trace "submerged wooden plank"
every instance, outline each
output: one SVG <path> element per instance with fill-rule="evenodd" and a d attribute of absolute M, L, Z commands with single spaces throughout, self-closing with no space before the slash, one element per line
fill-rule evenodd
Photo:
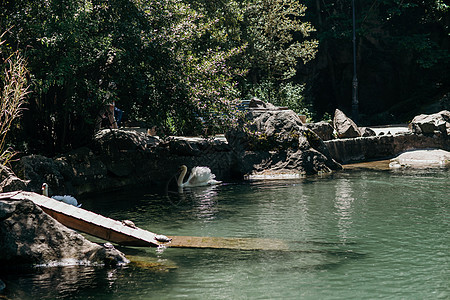
<path fill-rule="evenodd" d="M 269 239 L 255 238 L 234 238 L 212 237 L 177 236 L 171 236 L 172 240 L 166 247 L 183 248 L 199 248 L 222 249 L 245 250 L 268 250 L 285 251 L 289 250 L 289 246 L 285 241 Z"/>
<path fill-rule="evenodd" d="M 163 246 L 178 248 L 199 248 L 222 249 L 247 250 L 289 250 L 288 244 L 283 241 L 270 239 L 248 238 L 199 237 L 187 236 L 172 236 L 172 241 L 168 243 L 162 243 L 156 240 L 156 234 L 140 228 L 133 228 L 125 225 L 120 221 L 114 220 L 100 215 L 35 193 L 25 192 L 15 192 L 11 193 L 0 194 L 0 199 L 31 200 L 39 206 L 48 214 L 64 225 L 68 227 L 108 241 L 123 245 L 134 246 Z"/>
<path fill-rule="evenodd" d="M 379 160 L 377 161 L 363 162 L 343 165 L 344 170 L 374 170 L 383 171 L 390 170 L 389 164 L 391 160 Z"/>

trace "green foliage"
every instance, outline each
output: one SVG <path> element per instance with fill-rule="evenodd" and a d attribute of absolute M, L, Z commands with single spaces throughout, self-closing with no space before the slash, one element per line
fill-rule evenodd
<path fill-rule="evenodd" d="M 264 101 L 269 102 L 277 106 L 282 106 L 287 107 L 299 114 L 306 115 L 307 119 L 311 120 L 313 114 L 312 111 L 311 104 L 307 103 L 304 97 L 304 91 L 305 87 L 304 84 L 294 84 L 291 82 L 284 82 L 278 85 L 272 82 L 266 81 L 260 84 L 252 85 L 250 90 L 246 97 L 248 99 L 255 97 Z"/>
<path fill-rule="evenodd" d="M 386 0 L 380 4 L 380 13 L 386 21 L 383 27 L 392 34 L 387 40 L 399 56 L 410 56 L 419 67 L 425 69 L 429 69 L 449 61 L 450 55 L 448 49 L 442 48 L 433 38 L 431 32 L 438 30 L 441 25 L 447 26 L 445 23 L 448 16 L 449 6 L 442 3 L 442 1 L 412 1 Z M 418 26 L 411 26 L 411 24 L 418 24 Z"/>
<path fill-rule="evenodd" d="M 322 117 L 322 121 L 329 122 L 327 123 L 331 123 L 333 119 L 333 116 L 330 114 L 326 112 Z"/>
<path fill-rule="evenodd" d="M 243 37 L 249 43 L 243 58 L 249 71 L 242 93 L 248 98 L 255 96 L 265 101 L 281 106 L 286 106 L 301 114 L 311 115 L 310 111 L 303 98 L 304 86 L 299 83 L 293 83 L 292 80 L 296 74 L 301 62 L 304 64 L 314 58 L 317 51 L 318 41 L 309 37 L 315 30 L 309 22 L 304 21 L 306 6 L 297 1 L 265 0 L 261 1 L 249 1 L 245 8 L 243 23 Z"/>
<path fill-rule="evenodd" d="M 28 138 L 31 151 L 46 151 L 49 155 L 86 144 L 92 136 L 100 108 L 114 100 L 117 106 L 125 112 L 125 121 L 132 124 L 149 127 L 157 126 L 159 134 L 210 134 L 220 131 L 234 122 L 237 116 L 236 103 L 239 98 L 249 98 L 255 96 L 280 106 L 286 106 L 312 119 L 313 113 L 311 98 L 305 99 L 311 88 L 303 83 L 319 82 L 314 97 L 322 93 L 326 108 L 331 111 L 346 101 L 345 76 L 351 68 L 351 2 L 342 0 L 301 2 L 293 0 L 232 0 L 218 1 L 196 0 L 75 0 L 45 1 L 17 0 L 0 3 L 0 28 L 9 28 L 3 48 L 8 50 L 19 49 L 27 59 L 33 91 L 21 122 Z M 443 89 L 448 85 L 449 52 L 445 40 L 448 36 L 448 6 L 443 1 L 391 0 L 373 1 L 357 0 L 358 50 L 366 51 L 363 62 L 368 63 L 379 59 L 390 63 L 390 70 L 399 70 L 397 75 L 389 73 L 390 77 L 398 76 L 396 91 L 402 96 L 436 88 Z M 306 67 L 316 55 L 321 55 L 319 63 Z"/>
<path fill-rule="evenodd" d="M 7 138 L 8 134 L 15 125 L 16 121 L 21 115 L 26 98 L 29 93 L 29 89 L 26 78 L 28 74 L 26 67 L 26 61 L 17 51 L 7 57 L 4 64 L 2 65 L 5 69 L 2 79 L 0 99 L 0 165 L 5 165 L 15 156 L 15 151 L 11 148 L 7 146 Z M 2 56 L 8 53 L 8 51 L 4 51 L 4 41 L 0 41 L 0 47 Z M 0 39 L 4 36 L 2 35 Z"/>
<path fill-rule="evenodd" d="M 216 27 L 217 21 L 207 18 L 201 13 L 181 1 L 170 0 L 157 2 L 158 6 L 148 6 L 144 9 L 148 16 L 148 22 L 157 24 L 152 28 L 159 28 L 149 37 L 157 51 L 165 56 L 163 60 L 154 61 L 150 68 L 155 71 L 147 76 L 152 76 L 151 93 L 154 106 L 162 108 L 158 111 L 158 115 L 148 114 L 160 119 L 158 124 L 165 124 L 165 119 L 170 118 L 177 128 L 175 133 L 182 134 L 198 133 L 202 131 L 202 121 L 215 126 L 223 126 L 232 121 L 237 99 L 236 84 L 233 78 L 242 74 L 242 70 L 238 68 L 231 69 L 227 63 L 242 52 L 242 47 L 221 48 L 221 35 Z M 215 118 L 219 113 L 223 117 L 219 119 Z M 164 126 L 168 131 L 171 127 Z M 172 129 L 169 133 L 174 133 Z M 145 108 L 141 107 L 140 111 Z"/>
<path fill-rule="evenodd" d="M 253 76 L 253 83 L 266 80 L 273 82 L 279 80 L 286 80 L 292 78 L 296 73 L 296 69 L 299 58 L 305 63 L 313 58 L 317 50 L 318 41 L 306 39 L 314 29 L 309 22 L 305 22 L 301 18 L 305 16 L 306 7 L 298 1 L 290 0 L 263 0 L 261 1 L 252 1 L 248 4 L 244 17 L 245 35 L 245 39 L 249 41 L 249 46 L 247 50 L 246 57 L 250 66 L 250 76 Z"/>
<path fill-rule="evenodd" d="M 111 1 L 29 1 L 23 0 L 6 4 L 0 21 L 2 26 L 14 25 L 12 32 L 8 37 L 10 44 L 26 45 L 35 93 L 28 109 L 33 117 L 26 120 L 25 124 L 29 135 L 44 145 L 46 150 L 52 152 L 64 150 L 85 143 L 94 132 L 94 125 L 100 109 L 104 104 L 115 100 L 118 107 L 125 111 L 127 119 L 149 127 L 156 125 L 162 134 L 190 134 L 202 132 L 202 120 L 215 126 L 222 126 L 232 121 L 238 96 L 234 78 L 244 73 L 238 68 L 230 68 L 227 63 L 242 52 L 243 46 L 223 46 L 225 33 L 220 30 L 215 19 L 211 19 L 180 0 L 144 1 L 115 0 Z M 217 114 L 221 115 L 220 119 L 215 118 Z"/>

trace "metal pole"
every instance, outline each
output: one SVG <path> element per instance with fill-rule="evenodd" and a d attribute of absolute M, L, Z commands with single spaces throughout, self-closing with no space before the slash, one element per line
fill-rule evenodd
<path fill-rule="evenodd" d="M 357 122 L 359 113 L 358 112 L 358 101 L 357 92 L 358 86 L 356 62 L 356 35 L 355 22 L 356 24 L 355 17 L 355 0 L 352 0 L 352 4 L 353 24 L 353 79 L 352 84 L 353 88 L 352 95 L 352 117 L 355 122 Z"/>

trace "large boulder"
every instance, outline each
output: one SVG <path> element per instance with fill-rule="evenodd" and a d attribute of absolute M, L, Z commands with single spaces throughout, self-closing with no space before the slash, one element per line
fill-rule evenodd
<path fill-rule="evenodd" d="M 246 122 L 231 129 L 226 133 L 226 137 L 236 156 L 235 173 L 255 175 L 265 173 L 276 174 L 296 173 L 315 174 L 340 169 L 340 165 L 331 158 L 325 145 L 318 135 L 303 125 L 297 114 L 291 110 L 268 107 L 260 104 L 254 109 L 250 108 L 246 115 Z"/>
<path fill-rule="evenodd" d="M 249 103 L 249 108 L 252 109 L 279 109 L 274 105 L 270 103 L 266 102 L 265 102 L 255 97 L 251 99 Z"/>
<path fill-rule="evenodd" d="M 407 168 L 405 167 L 420 168 L 443 167 L 450 164 L 450 152 L 440 149 L 424 149 L 422 150 L 414 150 L 405 152 L 392 159 L 389 165 L 391 169 L 392 168 Z"/>
<path fill-rule="evenodd" d="M 19 190 L 26 190 L 28 185 L 29 181 L 23 180 L 16 176 L 8 167 L 1 165 L 0 166 L 0 192 L 7 192 Z"/>
<path fill-rule="evenodd" d="M 145 133 L 136 131 L 116 130 L 105 129 L 100 131 L 95 134 L 91 147 L 96 153 L 100 152 L 102 153 L 106 153 L 110 156 L 118 155 L 122 152 L 127 152 L 144 151 L 155 147 L 161 142 L 157 137 L 151 136 Z"/>
<path fill-rule="evenodd" d="M 320 121 L 322 122 L 310 123 L 306 124 L 306 126 L 314 132 L 324 141 L 331 140 L 335 138 L 334 135 L 334 129 L 330 123 L 325 121 Z"/>
<path fill-rule="evenodd" d="M 338 109 L 336 109 L 334 116 L 333 122 L 333 126 L 337 134 L 338 139 L 339 138 L 353 138 L 360 137 L 361 135 L 360 129 L 358 127 L 354 122 L 354 121 L 347 117 L 343 112 Z"/>
<path fill-rule="evenodd" d="M 45 213 L 31 201 L 27 200 L 9 200 L 2 199 L 0 203 L 0 265 L 3 268 L 19 266 L 65 264 L 96 264 L 112 266 L 125 264 L 129 262 L 121 252 L 111 247 L 104 247 L 89 241 L 78 233 L 66 227 Z"/>
<path fill-rule="evenodd" d="M 372 129 L 368 127 L 362 127 L 361 129 L 360 127 L 361 136 L 363 137 L 367 137 L 376 136 L 376 132 Z"/>
<path fill-rule="evenodd" d="M 441 112 L 429 115 L 423 114 L 417 116 L 413 119 L 409 125 L 409 127 L 413 133 L 417 134 L 432 135 L 436 134 L 450 136 L 450 111 L 444 110 Z"/>
<path fill-rule="evenodd" d="M 21 168 L 15 172 L 23 174 L 23 178 L 29 181 L 28 190 L 32 191 L 39 192 L 43 183 L 46 182 L 53 188 L 58 190 L 58 194 L 72 194 L 71 191 L 66 191 L 64 187 L 67 179 L 66 173 L 70 173 L 70 170 L 66 169 L 58 162 L 50 158 L 40 155 L 29 155 L 21 158 L 20 163 Z"/>

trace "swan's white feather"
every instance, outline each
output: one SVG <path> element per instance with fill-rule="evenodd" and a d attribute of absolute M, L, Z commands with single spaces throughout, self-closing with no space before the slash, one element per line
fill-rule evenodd
<path fill-rule="evenodd" d="M 78 207 L 81 207 L 81 204 L 78 204 L 77 200 L 72 196 L 68 195 L 63 195 L 65 196 L 53 196 L 52 198 L 56 200 L 61 201 L 68 204 Z"/>
<path fill-rule="evenodd" d="M 211 173 L 211 170 L 207 167 L 194 167 L 191 172 L 189 177 L 187 181 L 190 185 L 207 184 L 209 180 L 214 179 L 215 175 Z"/>
<path fill-rule="evenodd" d="M 182 177 L 180 181 L 182 187 L 193 187 L 202 186 L 213 185 L 221 183 L 220 181 L 215 180 L 215 176 L 208 167 L 194 167 L 191 171 L 190 175 L 185 183 L 181 183 L 182 181 Z"/>

